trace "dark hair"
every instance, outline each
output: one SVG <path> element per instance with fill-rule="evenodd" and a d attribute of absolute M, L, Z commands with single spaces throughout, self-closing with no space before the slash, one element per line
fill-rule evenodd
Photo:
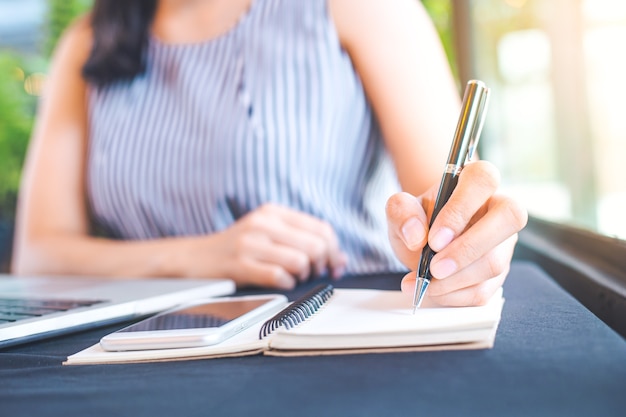
<path fill-rule="evenodd" d="M 91 14 L 91 25 L 93 32 L 93 43 L 90 54 L 82 69 L 83 77 L 89 82 L 99 87 L 123 80 L 131 80 L 145 71 L 145 52 L 149 37 L 149 32 L 156 10 L 157 0 L 96 0 Z"/>

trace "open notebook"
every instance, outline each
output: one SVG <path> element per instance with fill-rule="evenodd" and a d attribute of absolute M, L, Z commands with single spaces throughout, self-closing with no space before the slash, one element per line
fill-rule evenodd
<path fill-rule="evenodd" d="M 293 356 L 454 349 L 485 349 L 493 346 L 504 300 L 500 290 L 486 306 L 454 308 L 419 308 L 414 316 L 406 296 L 398 291 L 391 291 L 364 289 L 333 289 L 330 285 L 309 293 L 302 299 L 290 304 L 278 314 L 217 345 L 189 348 L 115 352 L 106 352 L 97 344 L 68 357 L 64 364 L 96 364 L 197 359 L 260 354 L 279 356 Z"/>

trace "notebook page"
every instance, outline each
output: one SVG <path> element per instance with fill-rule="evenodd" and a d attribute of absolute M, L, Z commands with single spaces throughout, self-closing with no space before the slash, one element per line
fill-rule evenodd
<path fill-rule="evenodd" d="M 413 310 L 409 300 L 401 292 L 359 289 L 336 289 L 334 295 L 321 309 L 305 322 L 290 330 L 278 329 L 270 342 L 270 347 L 280 349 L 299 348 L 344 348 L 452 343 L 473 342 L 491 336 L 499 321 L 503 303 L 501 291 L 496 294 L 487 305 L 478 307 L 442 308 L 419 308 L 413 316 Z"/>

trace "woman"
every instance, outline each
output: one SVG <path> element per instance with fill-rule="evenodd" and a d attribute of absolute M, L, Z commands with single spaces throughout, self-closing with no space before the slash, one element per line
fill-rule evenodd
<path fill-rule="evenodd" d="M 412 0 L 385 2 L 381 0 L 149 0 L 117 3 L 96 1 L 92 15 L 70 27 L 57 49 L 26 165 L 19 210 L 14 265 L 15 272 L 121 276 L 175 276 L 230 277 L 240 285 L 292 288 L 297 282 L 328 273 L 337 278 L 343 274 L 414 268 L 427 239 L 439 254 L 433 259 L 430 298 L 445 305 L 481 304 L 501 285 L 506 275 L 518 231 L 525 225 L 526 214 L 514 201 L 497 195 L 498 170 L 486 162 L 474 162 L 465 169 L 456 192 L 429 232 L 426 219 L 446 157 L 459 106 L 458 94 L 434 29 L 420 3 Z M 402 288 L 409 293 L 414 282 L 408 273 Z"/>

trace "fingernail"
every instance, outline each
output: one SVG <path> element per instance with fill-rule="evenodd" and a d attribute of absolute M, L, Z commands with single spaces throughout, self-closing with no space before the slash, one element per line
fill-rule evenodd
<path fill-rule="evenodd" d="M 404 242 L 409 249 L 413 250 L 418 248 L 421 244 L 424 238 L 425 234 L 425 228 L 423 224 L 419 219 L 415 217 L 410 217 L 404 224 L 401 229 L 401 231 Z"/>
<path fill-rule="evenodd" d="M 328 273 L 328 268 L 326 265 L 322 265 L 317 267 L 317 274 L 315 275 L 322 277 L 327 275 Z"/>
<path fill-rule="evenodd" d="M 449 277 L 457 271 L 457 266 L 455 261 L 449 258 L 445 258 L 441 260 L 433 261 L 430 266 L 430 270 L 433 276 L 439 279 L 443 279 Z"/>
<path fill-rule="evenodd" d="M 443 250 L 454 238 L 454 233 L 450 228 L 443 228 L 439 229 L 429 241 L 430 247 L 437 252 Z"/>
<path fill-rule="evenodd" d="M 280 289 L 289 290 L 293 289 L 295 286 L 296 280 L 290 275 L 286 273 L 284 274 L 280 274 L 277 278 L 277 285 Z"/>
<path fill-rule="evenodd" d="M 340 260 L 338 261 L 336 265 L 331 268 L 331 275 L 332 279 L 338 279 L 342 277 L 345 273 L 347 266 L 348 261 L 348 257 L 345 253 L 341 252 L 340 256 Z"/>
<path fill-rule="evenodd" d="M 335 279 L 339 279 L 344 275 L 345 271 L 345 267 L 343 266 L 336 268 L 333 269 L 332 274 L 332 278 Z"/>

